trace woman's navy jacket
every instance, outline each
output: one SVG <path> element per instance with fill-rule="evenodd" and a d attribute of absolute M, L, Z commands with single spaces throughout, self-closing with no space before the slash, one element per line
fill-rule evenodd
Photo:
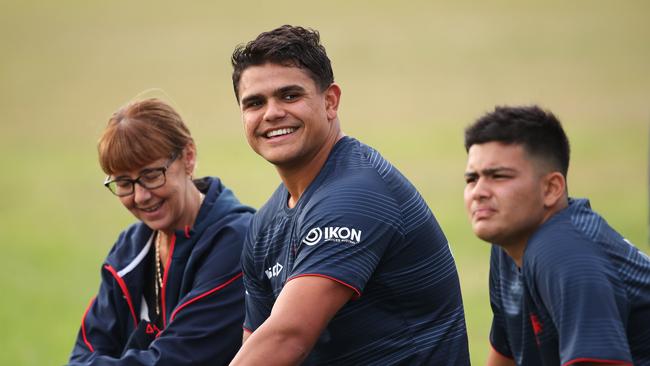
<path fill-rule="evenodd" d="M 70 365 L 227 365 L 241 345 L 244 310 L 244 292 L 240 262 L 243 241 L 254 210 L 240 203 L 231 191 L 223 186 L 218 178 L 204 178 L 196 182 L 197 187 L 207 186 L 206 196 L 193 227 L 177 231 L 172 239 L 162 289 L 162 330 L 148 322 L 148 310 L 144 297 L 145 285 L 151 280 L 152 246 L 153 231 L 142 223 L 137 223 L 122 232 L 102 266 L 100 290 L 86 311 L 70 359 Z"/>

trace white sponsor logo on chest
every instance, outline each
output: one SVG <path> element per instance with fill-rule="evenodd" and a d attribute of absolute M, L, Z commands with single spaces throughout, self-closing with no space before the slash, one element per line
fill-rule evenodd
<path fill-rule="evenodd" d="M 357 229 L 345 227 L 317 227 L 311 229 L 302 241 L 305 245 L 312 246 L 321 242 L 322 240 L 338 242 L 343 242 L 351 244 L 358 244 L 361 240 L 362 231 Z"/>

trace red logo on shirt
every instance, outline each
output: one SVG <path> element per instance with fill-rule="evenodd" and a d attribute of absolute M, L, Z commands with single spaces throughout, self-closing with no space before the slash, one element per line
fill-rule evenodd
<path fill-rule="evenodd" d="M 538 317 L 534 314 L 530 314 L 530 318 L 533 329 L 537 343 L 540 344 L 538 336 L 541 332 L 543 327 L 542 328 L 542 324 L 539 320 Z"/>

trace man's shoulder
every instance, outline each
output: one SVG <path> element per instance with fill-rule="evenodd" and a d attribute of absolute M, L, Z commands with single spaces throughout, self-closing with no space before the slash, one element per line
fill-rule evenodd
<path fill-rule="evenodd" d="M 370 157 L 375 150 L 354 138 L 349 136 L 344 136 L 336 143 L 330 152 L 327 160 L 320 173 L 326 172 L 329 173 L 336 173 L 337 177 L 346 176 L 372 167 Z"/>
<path fill-rule="evenodd" d="M 370 148 L 351 138 L 346 138 L 345 145 L 333 153 L 330 159 L 318 178 L 313 182 L 312 193 L 308 199 L 310 203 L 325 201 L 336 201 L 341 199 L 348 201 L 364 200 L 366 195 L 389 195 L 389 190 L 385 181 L 372 161 Z"/>
<path fill-rule="evenodd" d="M 344 136 L 335 146 L 330 155 L 324 169 L 333 170 L 343 175 L 368 174 L 373 170 L 377 172 L 381 175 L 387 171 L 391 171 L 392 165 L 375 149 L 352 137 Z"/>
<path fill-rule="evenodd" d="M 576 254 L 585 255 L 595 252 L 598 242 L 602 241 L 604 236 L 610 236 L 610 232 L 602 229 L 608 228 L 606 221 L 590 207 L 589 201 L 585 199 L 570 199 L 568 206 L 551 217 L 537 229 L 529 241 L 526 252 L 538 256 L 568 256 Z"/>
<path fill-rule="evenodd" d="M 601 217 L 590 209 L 587 201 L 570 204 L 567 208 L 554 215 L 536 231 L 528 242 L 524 256 L 524 270 L 529 279 L 544 277 L 567 280 L 571 279 L 571 273 L 576 271 L 587 272 L 605 269 L 609 260 L 608 255 L 600 239 L 601 227 L 604 222 Z"/>
<path fill-rule="evenodd" d="M 410 231 L 411 227 L 415 228 L 432 217 L 431 210 L 417 190 L 399 171 L 372 148 L 352 138 L 346 138 L 345 144 L 333 153 L 332 158 L 322 175 L 315 181 L 308 198 L 301 210 L 301 219 L 310 223 L 323 217 L 327 220 L 334 214 L 347 220 L 360 220 L 368 222 L 382 222 L 401 231 Z"/>
<path fill-rule="evenodd" d="M 569 206 L 554 214 L 535 231 L 529 241 L 526 251 L 541 254 L 552 252 L 556 249 L 580 248 L 574 244 L 580 242 L 593 242 L 593 235 L 590 235 L 590 228 L 598 225 L 600 217 L 596 214 L 587 206 L 582 203 L 570 202 Z"/>
<path fill-rule="evenodd" d="M 387 160 L 375 149 L 351 137 L 346 136 L 332 153 L 328 162 L 324 169 L 323 179 L 315 181 L 317 193 L 321 194 L 320 198 L 331 192 L 352 191 L 361 189 L 365 191 L 383 195 L 390 195 L 402 189 L 415 190 L 408 180 Z"/>
<path fill-rule="evenodd" d="M 528 242 L 525 250 L 523 259 L 524 267 L 529 269 L 554 271 L 565 263 L 580 258 L 586 259 L 595 254 L 596 247 L 594 241 L 572 223 L 570 219 L 557 217 L 559 218 L 548 223 L 538 230 Z"/>
<path fill-rule="evenodd" d="M 381 192 L 387 190 L 386 182 L 381 178 L 374 169 L 350 169 L 348 170 L 340 170 L 333 173 L 320 182 L 316 182 L 314 194 L 315 198 L 319 199 L 323 199 L 325 194 L 330 194 L 334 192 L 353 190 L 360 190 Z"/>
<path fill-rule="evenodd" d="M 322 215 L 331 215 L 335 212 L 342 214 L 378 212 L 383 212 L 383 216 L 399 215 L 400 207 L 397 199 L 385 181 L 371 169 L 359 169 L 349 171 L 349 174 L 340 175 L 323 180 L 317 185 L 307 201 L 301 209 L 301 216 Z"/>

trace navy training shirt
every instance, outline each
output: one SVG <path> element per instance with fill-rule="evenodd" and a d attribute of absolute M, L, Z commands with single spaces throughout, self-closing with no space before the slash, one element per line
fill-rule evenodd
<path fill-rule="evenodd" d="M 542 225 L 529 241 L 524 254 L 521 272 L 503 249 L 495 245 L 492 249 L 490 275 L 490 296 L 494 317 L 490 336 L 491 344 L 497 352 L 514 359 L 518 365 L 569 365 L 580 362 L 621 362 L 637 365 L 650 365 L 650 259 L 610 227 L 602 217 L 592 211 L 588 201 L 569 199 L 569 207 L 559 212 Z"/>
<path fill-rule="evenodd" d="M 373 149 L 350 137 L 343 137 L 334 147 L 324 166 L 293 209 L 287 208 L 288 192 L 282 184 L 253 219 L 242 257 L 245 285 L 247 290 L 245 328 L 253 332 L 268 318 L 272 307 L 286 282 L 301 276 L 319 276 L 329 278 L 353 289 L 357 296 L 338 312 L 325 329 L 304 364 L 369 365 L 469 365 L 467 338 L 458 274 L 447 240 L 429 208 L 412 184 Z"/>

